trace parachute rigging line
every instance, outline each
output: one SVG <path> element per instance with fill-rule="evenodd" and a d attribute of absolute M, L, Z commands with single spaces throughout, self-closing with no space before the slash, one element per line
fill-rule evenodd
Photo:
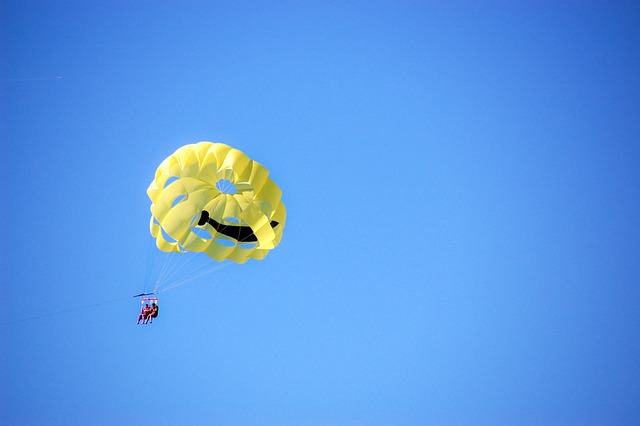
<path fill-rule="evenodd" d="M 176 281 L 164 288 L 160 289 L 156 289 L 154 294 L 158 294 L 163 293 L 174 288 L 182 286 L 212 273 L 228 266 L 232 264 L 229 260 L 224 262 L 213 265 L 217 266 L 211 269 L 206 269 L 212 267 L 209 265 L 204 265 L 192 272 L 200 272 L 195 275 L 184 278 Z M 202 272 L 200 271 L 205 270 Z"/>

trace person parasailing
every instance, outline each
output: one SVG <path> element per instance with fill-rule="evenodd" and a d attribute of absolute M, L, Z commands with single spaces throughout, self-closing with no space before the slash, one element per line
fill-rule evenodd
<path fill-rule="evenodd" d="M 148 303 L 141 308 L 141 311 L 138 317 L 137 325 L 138 324 L 140 324 L 141 320 L 144 325 L 148 315 L 151 313 L 151 309 Z"/>
<path fill-rule="evenodd" d="M 154 322 L 153 321 L 153 318 L 157 318 L 159 309 L 157 304 L 156 303 L 152 303 L 152 306 L 150 311 L 147 315 L 145 324 Z"/>

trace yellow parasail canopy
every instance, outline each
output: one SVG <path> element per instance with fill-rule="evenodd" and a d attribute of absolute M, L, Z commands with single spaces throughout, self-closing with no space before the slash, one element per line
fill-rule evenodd
<path fill-rule="evenodd" d="M 159 249 L 166 252 L 203 252 L 216 261 L 231 260 L 237 263 L 244 263 L 250 258 L 262 260 L 269 251 L 279 245 L 286 222 L 286 210 L 281 198 L 281 190 L 268 176 L 268 170 L 242 152 L 222 143 L 201 142 L 182 146 L 161 163 L 147 191 L 152 203 L 150 229 Z"/>

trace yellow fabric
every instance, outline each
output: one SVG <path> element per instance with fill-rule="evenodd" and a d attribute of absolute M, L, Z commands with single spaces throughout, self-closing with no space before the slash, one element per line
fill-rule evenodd
<path fill-rule="evenodd" d="M 244 263 L 250 258 L 259 260 L 264 258 L 269 251 L 277 246 L 281 240 L 286 220 L 286 209 L 281 199 L 282 191 L 268 176 L 268 170 L 242 152 L 222 143 L 200 142 L 181 147 L 162 162 L 156 171 L 154 179 L 148 188 L 147 193 L 152 202 L 151 211 L 150 231 L 159 249 L 168 252 L 192 251 L 205 253 L 217 262 L 229 259 L 238 263 Z M 250 226 L 257 239 L 257 243 L 243 243 L 218 233 L 208 224 L 198 227 L 197 223 L 203 210 L 208 211 L 211 218 L 222 224 Z M 221 193 L 216 184 L 221 180 L 227 180 L 235 185 L 236 193 Z M 203 228 L 206 234 L 193 232 L 195 228 Z M 280 224 L 273 229 L 269 221 L 276 221 Z M 212 238 L 203 238 L 208 232 Z"/>

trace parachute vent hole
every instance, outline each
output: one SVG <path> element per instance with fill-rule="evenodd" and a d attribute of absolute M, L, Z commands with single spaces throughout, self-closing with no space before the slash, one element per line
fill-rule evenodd
<path fill-rule="evenodd" d="M 161 228 L 163 238 L 167 241 L 171 243 L 176 243 L 177 241 L 167 233 L 166 232 L 164 229 L 165 228 Z"/>
<path fill-rule="evenodd" d="M 166 188 L 172 183 L 178 180 L 179 178 L 175 176 L 172 176 L 168 178 L 164 185 L 164 188 Z"/>
<path fill-rule="evenodd" d="M 181 202 L 187 198 L 188 197 L 184 194 L 182 194 L 177 197 L 176 197 L 172 203 L 172 208 L 174 207 Z"/>
<path fill-rule="evenodd" d="M 217 238 L 216 237 L 215 242 L 225 247 L 234 247 L 238 244 L 235 241 L 221 238 Z"/>
<path fill-rule="evenodd" d="M 232 195 L 237 193 L 237 190 L 236 185 L 227 179 L 221 179 L 216 182 L 216 189 L 222 193 Z"/>
<path fill-rule="evenodd" d="M 199 237 L 206 240 L 211 240 L 212 238 L 211 234 L 205 229 L 200 227 L 191 227 L 191 231 Z"/>

